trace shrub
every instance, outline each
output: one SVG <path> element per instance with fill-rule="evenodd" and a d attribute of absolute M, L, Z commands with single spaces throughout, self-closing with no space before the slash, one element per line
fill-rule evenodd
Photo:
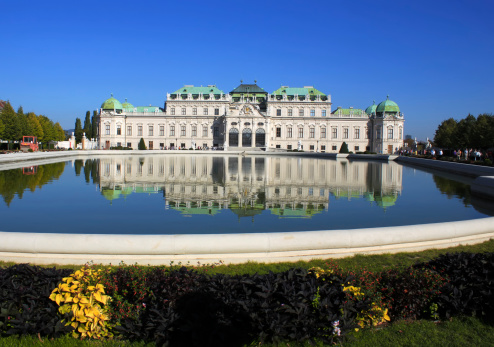
<path fill-rule="evenodd" d="M 476 316 L 486 318 L 491 320 L 494 319 L 494 292 L 492 289 L 494 286 L 494 253 L 485 253 L 475 254 L 463 252 L 459 253 L 442 255 L 427 263 L 416 266 L 423 266 L 439 273 L 450 280 L 442 286 L 440 295 L 437 300 L 439 314 L 443 317 L 449 318 L 459 314 Z"/>
<path fill-rule="evenodd" d="M 0 268 L 0 336 L 39 334 L 41 336 L 57 337 L 72 330 L 72 327 L 66 327 L 61 323 L 56 304 L 48 298 L 53 288 L 66 276 L 71 273 L 72 270 L 50 268 L 43 268 L 24 264 L 20 264 L 5 268 Z"/>
<path fill-rule="evenodd" d="M 143 138 L 141 138 L 138 145 L 138 150 L 147 150 L 147 147 L 146 146 Z"/>
<path fill-rule="evenodd" d="M 67 277 L 63 278 L 63 283 L 61 283 L 52 292 L 52 294 L 48 297 L 59 305 L 59 312 L 67 317 L 69 315 L 71 324 L 66 317 L 62 322 L 75 328 L 72 333 L 75 338 L 84 338 L 88 337 L 97 339 L 114 337 L 111 331 L 112 326 L 109 322 L 106 306 L 111 299 L 109 296 L 105 295 L 105 289 L 101 282 L 101 270 L 94 270 L 89 267 L 84 267 Z"/>
<path fill-rule="evenodd" d="M 348 146 L 346 143 L 347 142 L 343 142 L 340 148 L 339 153 L 349 153 Z"/>

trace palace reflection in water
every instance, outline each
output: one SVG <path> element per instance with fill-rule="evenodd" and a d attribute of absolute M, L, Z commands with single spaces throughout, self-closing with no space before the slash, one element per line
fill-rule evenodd
<path fill-rule="evenodd" d="M 163 156 L 122 157 L 118 156 L 101 158 L 99 162 L 99 180 L 101 193 L 110 201 L 128 196 L 133 193 L 159 193 L 164 195 L 166 208 L 178 210 L 187 215 L 206 214 L 215 215 L 223 209 L 230 209 L 240 217 L 253 217 L 266 209 L 282 218 L 294 217 L 307 218 L 329 208 L 330 197 L 350 199 L 364 199 L 383 208 L 393 206 L 402 189 L 402 166 L 393 162 L 368 162 L 341 160 L 325 160 L 295 157 L 245 156 L 192 156 L 169 155 Z"/>

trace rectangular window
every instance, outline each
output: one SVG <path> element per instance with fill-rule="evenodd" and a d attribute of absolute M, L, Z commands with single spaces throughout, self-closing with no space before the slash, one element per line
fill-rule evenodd
<path fill-rule="evenodd" d="M 208 108 L 204 108 L 203 110 L 203 114 L 206 115 L 208 115 Z"/>
<path fill-rule="evenodd" d="M 312 109 L 310 111 L 310 116 L 313 117 L 315 116 L 315 111 L 316 110 Z"/>
<path fill-rule="evenodd" d="M 299 116 L 303 117 L 304 115 L 304 109 L 299 109 Z"/>
<path fill-rule="evenodd" d="M 312 127 L 311 126 L 309 134 L 309 138 L 315 138 L 315 129 L 316 128 Z"/>
<path fill-rule="evenodd" d="M 279 149 L 281 148 L 281 145 L 277 144 L 279 145 L 276 145 L 276 148 Z"/>
<path fill-rule="evenodd" d="M 160 136 L 164 136 L 164 126 L 162 125 L 160 125 L 159 130 L 159 134 Z"/>
<path fill-rule="evenodd" d="M 321 145 L 321 151 L 323 151 L 324 152 L 326 148 L 326 146 L 325 145 Z"/>
<path fill-rule="evenodd" d="M 174 125 L 170 125 L 170 136 L 175 136 L 175 127 Z"/>
<path fill-rule="evenodd" d="M 292 145 L 287 145 L 287 150 L 291 150 L 292 149 Z"/>
<path fill-rule="evenodd" d="M 219 127 L 214 127 L 214 137 L 218 137 L 219 135 Z"/>
<path fill-rule="evenodd" d="M 298 138 L 303 138 L 303 127 L 299 127 L 301 128 L 298 128 Z"/>
<path fill-rule="evenodd" d="M 109 125 L 105 125 L 105 133 L 106 135 L 110 135 L 110 125 L 108 124 Z"/>
<path fill-rule="evenodd" d="M 194 125 L 192 127 L 192 136 L 195 137 L 197 136 L 197 127 L 198 126 Z"/>
<path fill-rule="evenodd" d="M 197 115 L 197 108 L 193 108 L 193 115 Z"/>
<path fill-rule="evenodd" d="M 403 130 L 401 127 L 399 130 L 399 139 L 402 140 L 403 138 Z"/>
<path fill-rule="evenodd" d="M 281 137 L 281 127 L 277 127 L 276 130 L 276 137 Z"/>
<path fill-rule="evenodd" d="M 203 126 L 203 137 L 207 137 L 208 135 L 208 128 L 205 124 L 205 126 Z"/>
<path fill-rule="evenodd" d="M 131 136 L 132 134 L 132 126 L 128 125 L 130 126 L 127 126 L 127 136 Z"/>
<path fill-rule="evenodd" d="M 175 108 L 171 108 L 170 110 L 170 114 L 173 115 L 175 115 Z"/>
<path fill-rule="evenodd" d="M 153 136 L 154 134 L 153 126 L 151 124 L 149 127 L 149 136 Z"/>
<path fill-rule="evenodd" d="M 142 127 L 140 124 L 138 127 L 138 136 L 142 136 Z"/>
<path fill-rule="evenodd" d="M 333 151 L 337 150 L 337 146 L 333 145 L 332 148 Z"/>
<path fill-rule="evenodd" d="M 381 128 L 379 127 L 377 127 L 376 132 L 376 139 L 381 139 Z"/>
<path fill-rule="evenodd" d="M 182 108 L 181 111 L 181 115 L 186 115 L 186 108 Z"/>
<path fill-rule="evenodd" d="M 288 116 L 292 116 L 293 110 L 292 109 L 288 109 Z"/>
<path fill-rule="evenodd" d="M 121 135 L 121 125 L 117 125 L 117 135 Z"/>
<path fill-rule="evenodd" d="M 343 131 L 343 139 L 348 139 L 349 135 L 349 130 L 348 128 L 344 128 Z"/>
<path fill-rule="evenodd" d="M 277 109 L 276 112 L 276 116 L 281 116 L 281 109 Z"/>
<path fill-rule="evenodd" d="M 131 144 L 129 141 L 127 144 L 128 149 L 129 148 L 131 148 Z"/>
<path fill-rule="evenodd" d="M 186 136 L 186 127 L 185 125 L 181 125 L 181 136 Z"/>
<path fill-rule="evenodd" d="M 117 142 L 117 147 L 121 147 L 121 142 Z M 121 164 L 117 164 L 117 168 L 118 170 L 118 166 Z"/>
<path fill-rule="evenodd" d="M 219 115 L 219 110 L 220 109 L 216 108 L 214 110 L 214 115 Z"/>
<path fill-rule="evenodd" d="M 287 138 L 292 138 L 293 136 L 292 131 L 292 127 L 288 127 L 290 128 L 287 128 Z"/>
<path fill-rule="evenodd" d="M 355 152 L 359 151 L 359 146 L 355 146 L 354 148 Z"/>
<path fill-rule="evenodd" d="M 321 115 L 322 117 L 326 117 L 326 110 L 322 110 L 322 114 Z"/>
<path fill-rule="evenodd" d="M 365 128 L 365 139 L 369 139 L 369 129 L 367 128 Z"/>
<path fill-rule="evenodd" d="M 388 128 L 388 139 L 393 139 L 393 128 Z"/>
<path fill-rule="evenodd" d="M 321 138 L 326 138 L 326 129 L 327 128 L 323 127 L 321 129 Z"/>
<path fill-rule="evenodd" d="M 354 139 L 359 139 L 360 137 L 360 130 L 359 128 L 355 128 L 354 131 Z"/>
<path fill-rule="evenodd" d="M 310 145 L 309 149 L 312 151 L 314 150 L 314 145 Z"/>
<path fill-rule="evenodd" d="M 335 128 L 332 128 L 332 138 L 335 139 L 337 138 L 338 134 L 337 128 L 333 127 Z"/>

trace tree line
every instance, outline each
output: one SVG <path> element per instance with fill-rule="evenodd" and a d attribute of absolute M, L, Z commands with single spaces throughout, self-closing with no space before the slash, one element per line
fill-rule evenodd
<path fill-rule="evenodd" d="M 21 105 L 16 113 L 8 100 L 0 114 L 0 139 L 11 141 L 21 141 L 23 136 L 36 136 L 38 140 L 43 142 L 56 141 L 61 141 L 65 140 L 65 132 L 58 122 L 54 123 L 47 117 L 43 115 L 36 115 L 33 111 L 25 114 Z"/>
<path fill-rule="evenodd" d="M 435 133 L 434 140 L 434 144 L 439 147 L 454 149 L 462 149 L 466 148 L 483 149 L 485 150 L 494 147 L 494 114 L 481 114 L 476 118 L 470 114 L 467 117 L 458 121 L 452 118 L 443 121 L 438 127 Z"/>
<path fill-rule="evenodd" d="M 97 112 L 95 109 L 91 118 L 90 114 L 90 110 L 86 112 L 84 123 L 84 126 L 82 126 L 81 118 L 76 118 L 75 124 L 75 128 L 74 133 L 77 143 L 80 143 L 82 139 L 83 133 L 85 133 L 87 139 L 96 138 L 97 134 L 97 122 L 94 120 L 97 116 Z"/>

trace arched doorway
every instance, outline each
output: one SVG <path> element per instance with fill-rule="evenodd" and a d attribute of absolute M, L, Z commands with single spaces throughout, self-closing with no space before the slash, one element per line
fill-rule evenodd
<path fill-rule="evenodd" d="M 265 145 L 265 130 L 261 128 L 259 128 L 256 130 L 255 139 L 255 146 L 258 147 L 264 147 Z"/>
<path fill-rule="evenodd" d="M 252 130 L 249 128 L 245 128 L 242 132 L 242 147 L 251 147 L 252 145 Z"/>
<path fill-rule="evenodd" d="M 231 128 L 229 131 L 229 146 L 232 147 L 238 147 L 239 133 L 238 129 L 236 128 Z"/>

